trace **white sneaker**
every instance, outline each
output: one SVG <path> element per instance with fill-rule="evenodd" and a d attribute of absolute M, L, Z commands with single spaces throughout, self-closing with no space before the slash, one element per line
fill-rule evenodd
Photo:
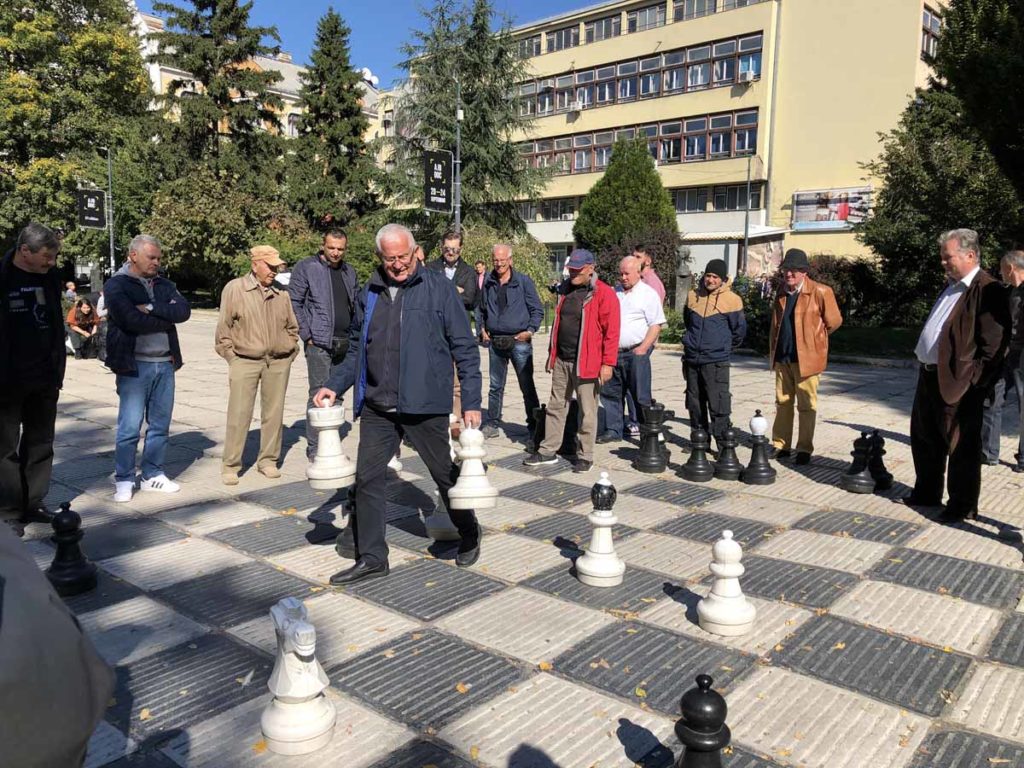
<path fill-rule="evenodd" d="M 402 472 L 403 466 L 401 462 L 397 456 L 393 456 L 391 460 L 388 462 L 387 467 L 392 470 L 396 472 Z"/>
<path fill-rule="evenodd" d="M 180 489 L 180 485 L 167 478 L 165 474 L 161 474 L 147 480 L 143 480 L 140 484 L 140 490 L 167 493 L 177 493 Z"/>
<path fill-rule="evenodd" d="M 114 502 L 123 503 L 131 501 L 133 495 L 134 485 L 134 481 L 115 481 L 115 485 Z"/>

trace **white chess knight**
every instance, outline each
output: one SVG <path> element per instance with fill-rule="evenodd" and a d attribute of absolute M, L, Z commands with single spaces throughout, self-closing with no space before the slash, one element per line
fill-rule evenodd
<path fill-rule="evenodd" d="M 281 599 L 270 611 L 277 637 L 277 657 L 268 685 L 274 697 L 266 706 L 261 717 L 261 729 L 268 748 L 275 753 L 293 755 L 310 753 L 328 744 L 331 739 L 336 719 L 336 711 L 333 703 L 322 693 L 329 685 L 329 680 L 315 656 L 316 634 L 314 627 L 307 621 L 308 613 L 303 603 L 295 597 Z"/>
<path fill-rule="evenodd" d="M 428 537 L 437 541 L 461 541 L 461 535 L 451 519 L 438 491 L 435 491 L 435 506 L 431 513 L 423 518 Z"/>
<path fill-rule="evenodd" d="M 733 539 L 733 531 L 724 530 L 721 538 L 712 547 L 712 561 L 709 567 L 714 577 L 709 595 L 697 604 L 699 627 L 710 633 L 727 637 L 743 635 L 751 631 L 756 619 L 756 607 L 745 598 L 738 578 L 746 571 L 741 562 L 743 552 L 740 544 Z"/>
<path fill-rule="evenodd" d="M 327 407 L 312 407 L 307 412 L 307 420 L 318 432 L 318 442 L 316 454 L 311 464 L 307 468 L 306 473 L 311 487 L 317 490 L 332 490 L 349 486 L 355 481 L 356 465 L 343 453 L 339 428 L 345 421 L 343 407 L 338 405 Z"/>
<path fill-rule="evenodd" d="M 496 506 L 498 491 L 489 482 L 483 462 L 486 452 L 484 448 L 485 437 L 479 429 L 463 428 L 460 434 L 459 440 L 460 446 L 457 453 L 461 459 L 461 469 L 457 482 L 448 492 L 450 508 L 458 510 L 469 509 L 492 508 Z"/>
<path fill-rule="evenodd" d="M 581 582 L 590 586 L 603 587 L 613 587 L 622 583 L 625 569 L 625 564 L 615 552 L 613 540 L 613 526 L 619 521 L 612 510 L 616 497 L 616 492 L 609 479 L 607 472 L 601 472 L 600 478 L 592 488 L 591 495 L 594 506 L 593 512 L 588 517 L 594 527 L 590 544 L 585 553 L 575 561 L 577 576 Z"/>

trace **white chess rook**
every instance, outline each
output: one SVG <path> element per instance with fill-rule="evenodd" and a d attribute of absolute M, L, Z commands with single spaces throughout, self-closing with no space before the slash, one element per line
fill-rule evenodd
<path fill-rule="evenodd" d="M 615 493 L 608 476 L 607 472 L 601 472 L 600 478 L 593 488 L 591 495 L 594 502 L 594 511 L 588 517 L 594 527 L 590 543 L 585 553 L 575 561 L 575 566 L 578 579 L 584 584 L 597 587 L 613 587 L 622 583 L 625 569 L 625 565 L 615 552 L 613 540 L 613 527 L 618 521 L 611 508 L 615 499 Z"/>
<path fill-rule="evenodd" d="M 423 518 L 428 537 L 437 541 L 461 541 L 461 535 L 451 519 L 438 491 L 435 491 L 435 506 L 431 513 Z"/>
<path fill-rule="evenodd" d="M 343 408 L 339 405 L 321 408 L 315 407 L 307 410 L 307 420 L 318 433 L 318 441 L 317 450 L 313 461 L 307 468 L 306 473 L 311 487 L 317 490 L 332 490 L 349 486 L 355 481 L 356 465 L 343 453 L 339 428 L 345 421 Z"/>
<path fill-rule="evenodd" d="M 740 544 L 734 540 L 732 531 L 724 530 L 721 538 L 713 545 L 710 569 L 714 577 L 710 594 L 697 604 L 699 626 L 709 633 L 728 637 L 745 635 L 752 630 L 756 619 L 756 608 L 745 597 L 741 589 L 739 578 L 746 571 L 741 562 L 743 552 Z"/>
<path fill-rule="evenodd" d="M 466 428 L 461 431 L 459 440 L 460 446 L 458 453 L 461 458 L 461 470 L 455 485 L 449 491 L 449 507 L 456 510 L 491 508 L 496 506 L 498 491 L 489 483 L 483 461 L 486 455 L 484 447 L 485 437 L 479 429 Z"/>
<path fill-rule="evenodd" d="M 314 627 L 307 621 L 308 615 L 304 604 L 296 598 L 290 597 L 277 602 L 270 610 L 277 638 L 277 657 L 268 685 L 274 697 L 266 706 L 261 717 L 261 729 L 268 748 L 275 753 L 289 755 L 307 754 L 325 746 L 330 742 L 336 719 L 336 711 L 333 703 L 323 694 L 330 681 L 315 657 L 316 635 Z"/>

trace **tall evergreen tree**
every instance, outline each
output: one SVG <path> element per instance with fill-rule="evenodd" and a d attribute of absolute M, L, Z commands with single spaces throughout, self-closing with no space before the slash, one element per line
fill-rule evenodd
<path fill-rule="evenodd" d="M 375 164 L 366 149 L 365 138 L 369 123 L 362 110 L 363 91 L 361 75 L 352 69 L 349 51 L 350 29 L 332 7 L 319 21 L 310 66 L 302 75 L 301 99 L 304 110 L 289 170 L 289 197 L 295 209 L 303 214 L 311 226 L 319 227 L 328 222 L 347 224 L 373 207 L 375 201 L 369 187 Z"/>

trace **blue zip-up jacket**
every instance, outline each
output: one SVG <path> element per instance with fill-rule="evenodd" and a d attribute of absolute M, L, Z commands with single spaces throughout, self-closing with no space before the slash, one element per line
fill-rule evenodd
<path fill-rule="evenodd" d="M 544 317 L 543 307 L 535 285 L 530 277 L 513 269 L 506 287 L 507 304 L 504 312 L 499 308 L 498 295 L 501 285 L 498 275 L 493 271 L 486 276 L 483 286 L 481 309 L 484 321 L 484 327 L 489 335 L 515 335 L 523 331 L 534 333 L 539 329 Z"/>
<path fill-rule="evenodd" d="M 450 413 L 453 405 L 453 358 L 461 385 L 462 406 L 466 411 L 481 410 L 481 380 L 478 349 L 460 296 L 444 274 L 431 271 L 421 266 L 405 282 L 401 313 L 398 396 L 397 413 L 406 414 L 438 415 Z M 388 286 L 378 268 L 359 294 L 349 338 L 349 351 L 342 364 L 335 369 L 326 385 L 333 392 L 342 393 L 355 385 L 354 414 L 358 417 L 364 405 L 366 389 L 367 337 L 376 303 Z"/>
<path fill-rule="evenodd" d="M 686 332 L 683 342 L 685 347 L 684 360 L 691 364 L 697 364 L 729 362 L 732 350 L 740 345 L 746 336 L 747 328 L 741 297 L 732 291 L 728 284 L 724 284 L 710 294 L 702 287 L 698 290 L 690 290 L 684 313 Z"/>
<path fill-rule="evenodd" d="M 311 339 L 313 344 L 324 349 L 331 350 L 335 323 L 334 298 L 330 272 L 332 268 L 325 263 L 321 255 L 318 254 L 299 261 L 293 269 L 287 289 L 299 327 L 299 335 L 304 344 Z M 359 290 L 358 280 L 354 269 L 344 261 L 338 268 L 341 272 L 343 281 L 353 307 Z"/>
<path fill-rule="evenodd" d="M 130 376 L 138 376 L 135 354 L 136 339 L 139 335 L 163 332 L 167 333 L 173 363 L 176 370 L 184 365 L 175 324 L 189 320 L 191 311 L 187 300 L 180 294 L 172 281 L 159 276 L 154 278 L 152 301 L 145 287 L 134 276 L 118 273 L 104 283 L 104 301 L 108 314 L 107 330 L 106 366 L 115 373 Z M 153 309 L 147 313 L 140 311 L 137 306 L 152 304 Z"/>

